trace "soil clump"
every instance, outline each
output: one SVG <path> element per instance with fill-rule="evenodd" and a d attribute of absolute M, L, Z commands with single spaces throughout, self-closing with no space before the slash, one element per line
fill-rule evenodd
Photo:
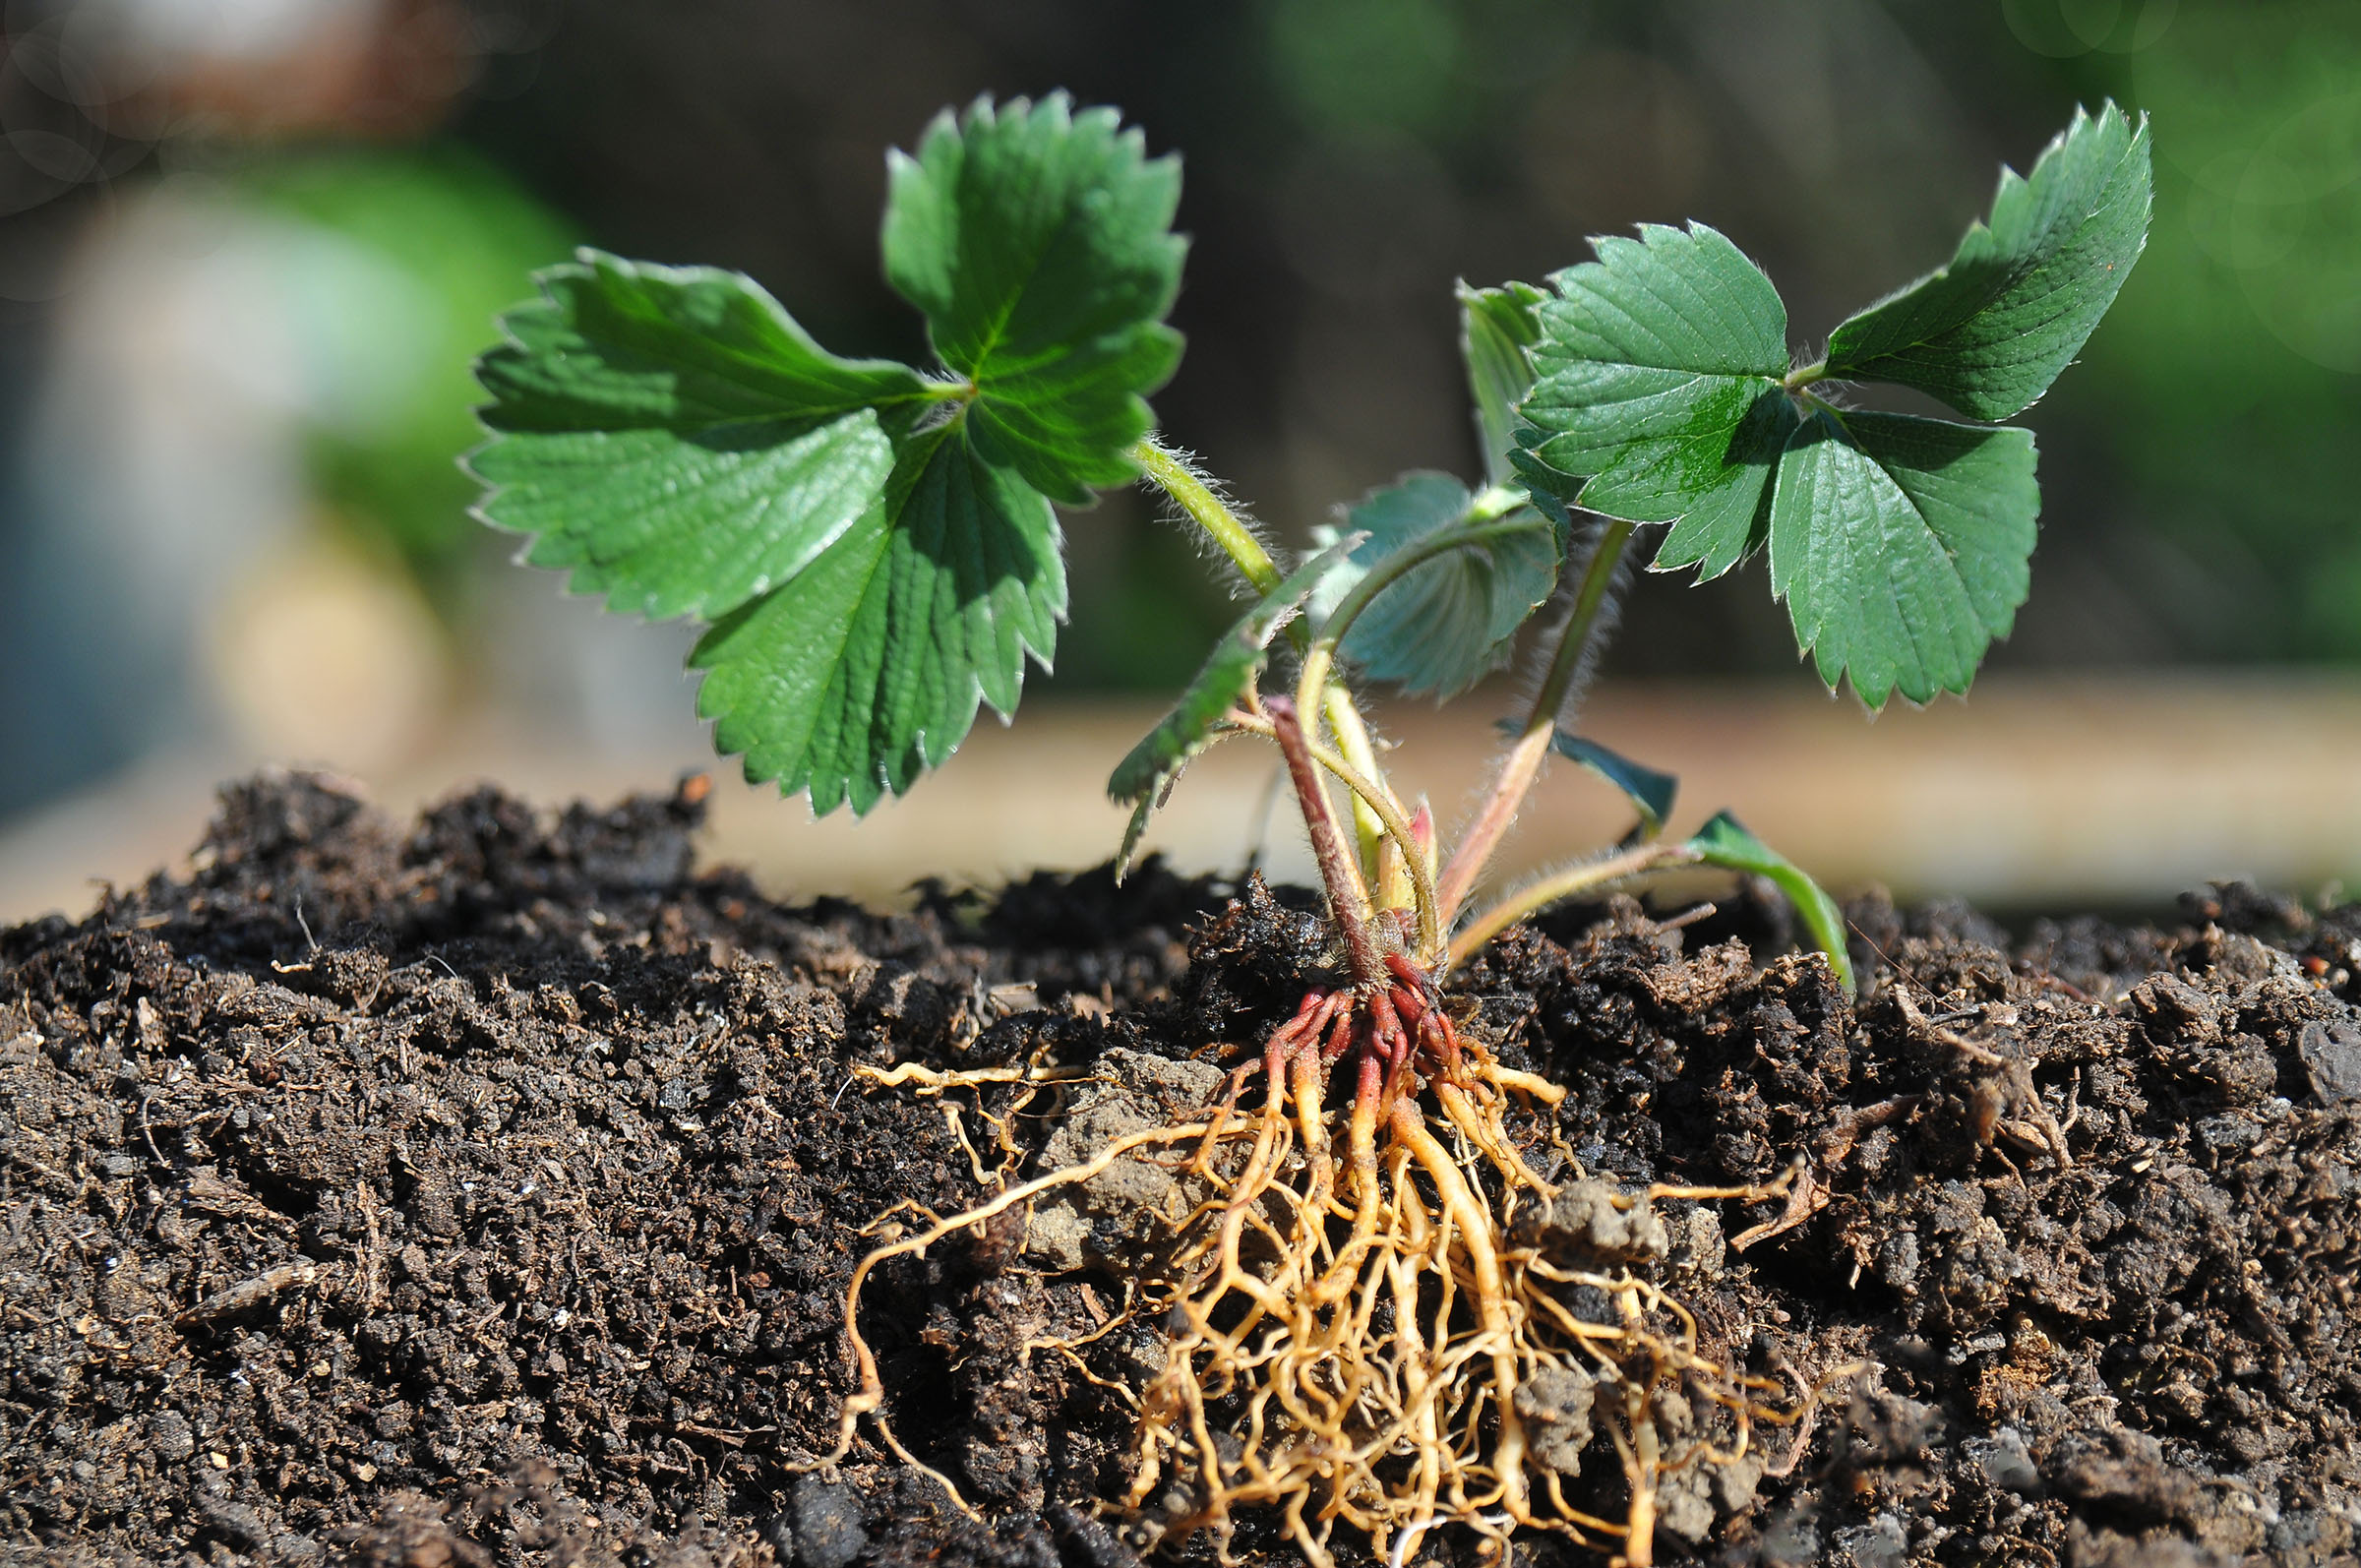
<path fill-rule="evenodd" d="M 954 1211 L 1182 1105 L 1288 1014 L 1330 960 L 1307 895 L 1165 873 L 1038 876 L 988 897 L 925 887 L 909 914 L 772 903 L 736 872 L 692 872 L 700 790 L 548 815 L 485 789 L 395 825 L 330 778 L 274 774 L 232 786 L 193 868 L 0 937 L 0 1547 L 33 1559 L 234 1563 L 1129 1567 L 1145 1534 L 1094 1505 L 1124 1492 L 1136 1389 L 1163 1363 L 1159 1325 L 1123 1321 L 1122 1259 L 1180 1182 L 1143 1166 L 879 1268 L 862 1301 L 900 1438 L 981 1507 L 971 1520 L 929 1479 L 871 1443 L 817 1473 L 855 1376 L 842 1341 L 844 1281 L 891 1230 Z M 1461 1031 L 1570 1092 L 1511 1126 L 1559 1196 L 1531 1220 L 1553 1243 L 1646 1275 L 1689 1309 L 1715 1360 L 1824 1394 L 1799 1429 L 1765 1433 L 1743 1462 L 1676 1476 L 1662 1503 L 1659 1560 L 1777 1564 L 2350 1563 L 2360 1523 L 2361 905 L 2323 912 L 2233 885 L 2199 894 L 2176 930 L 2043 924 L 2020 941 L 1962 908 L 1854 903 L 1856 1001 L 1751 892 L 1704 922 L 1668 929 L 1630 901 L 1556 915 L 1496 941 L 1450 989 Z M 1612 1492 L 1615 1465 L 1591 1417 L 1598 1390 L 1572 1374 L 1518 1394 L 1558 1471 Z M 855 1081 L 856 1066 L 1092 1068 L 1089 1082 L 931 1096 Z M 1789 1175 L 1781 1201 L 1622 1204 L 1639 1187 L 1765 1184 Z M 1423 1553 L 1475 1568 L 1474 1540 L 1438 1532 Z M 1533 1535 L 1516 1548 L 1549 1564 L 1600 1559 Z M 1235 1551 L 1294 1557 L 1246 1520 Z"/>

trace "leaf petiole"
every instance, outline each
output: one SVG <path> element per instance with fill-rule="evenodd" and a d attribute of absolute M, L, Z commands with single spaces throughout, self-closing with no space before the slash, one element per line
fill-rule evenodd
<path fill-rule="evenodd" d="M 1269 593 L 1282 579 L 1280 569 L 1246 522 L 1235 513 L 1197 470 L 1177 453 L 1150 437 L 1142 437 L 1127 452 L 1144 476 L 1171 498 L 1219 546 L 1258 593 Z M 1349 690 L 1340 684 L 1329 684 L 1324 692 L 1314 686 L 1302 690 L 1302 713 L 1324 716 L 1341 749 L 1359 770 L 1370 777 L 1380 776 L 1367 730 Z M 1357 844 L 1364 874 L 1374 874 L 1375 848 L 1381 821 L 1357 798 L 1354 813 Z M 1301 654 L 1307 648 L 1310 637 L 1300 620 L 1289 625 L 1286 635 Z M 1387 804 L 1399 818 L 1399 806 L 1388 796 Z M 1310 721 L 1316 734 L 1318 717 Z"/>
<path fill-rule="evenodd" d="M 1440 972 L 1447 973 L 1464 963 L 1500 932 L 1559 900 L 1656 870 L 1698 863 L 1703 857 L 1687 844 L 1655 842 L 1566 869 L 1529 884 L 1480 916 L 1454 937 Z"/>
<path fill-rule="evenodd" d="M 1563 706 L 1581 670 L 1585 654 L 1598 628 L 1608 587 L 1636 524 L 1624 519 L 1605 519 L 1546 673 L 1516 742 L 1503 758 L 1477 819 L 1463 838 L 1438 882 L 1441 918 L 1447 924 L 1457 915 L 1529 793 L 1551 747 Z"/>
<path fill-rule="evenodd" d="M 1306 741 L 1309 757 L 1346 786 L 1359 806 L 1364 806 L 1379 818 L 1386 835 L 1395 841 L 1412 878 L 1419 950 L 1422 961 L 1431 961 L 1443 948 L 1438 903 L 1431 875 L 1405 814 L 1378 779 L 1362 772 L 1343 756 L 1314 741 Z M 1238 709 L 1226 716 L 1226 722 L 1239 730 L 1276 740 L 1278 733 L 1268 718 Z"/>
<path fill-rule="evenodd" d="M 1143 473 L 1179 505 L 1228 556 L 1258 593 L 1268 593 L 1279 584 L 1282 574 L 1273 559 L 1245 522 L 1235 513 L 1188 463 L 1148 436 L 1134 443 L 1126 452 Z"/>

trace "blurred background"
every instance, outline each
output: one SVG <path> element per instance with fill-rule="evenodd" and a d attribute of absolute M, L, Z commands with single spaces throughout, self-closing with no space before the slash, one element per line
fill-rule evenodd
<path fill-rule="evenodd" d="M 1187 358 L 1157 411 L 1288 542 L 1403 468 L 1475 469 L 1450 283 L 1540 277 L 1587 255 L 1586 235 L 1695 215 L 1730 234 L 1780 284 L 1799 343 L 1946 258 L 2006 161 L 2023 170 L 2078 104 L 2112 96 L 2154 117 L 2157 196 L 2150 249 L 2080 364 L 2035 410 L 2045 510 L 2030 600 L 1970 699 L 1869 718 L 1814 685 L 1757 565 L 1700 590 L 1664 576 L 1634 586 L 1588 729 L 1686 777 L 1688 817 L 1725 805 L 1839 885 L 1968 895 L 1999 910 L 2154 904 L 2201 877 L 2244 873 L 2309 892 L 2361 863 L 2361 0 L 1198 0 L 1190 5 L 985 0 L 5 0 L 0 65 L 0 921 L 90 903 L 92 877 L 133 878 L 188 849 L 218 779 L 270 760 L 330 764 L 398 809 L 485 776 L 546 801 L 664 784 L 709 757 L 679 664 L 689 633 L 614 622 L 506 562 L 514 545 L 471 522 L 454 455 L 474 442 L 468 364 L 534 269 L 581 244 L 748 271 L 838 352 L 924 355 L 920 324 L 880 283 L 876 245 L 887 145 L 909 146 L 940 105 L 1058 88 L 1115 105 L 1185 163 Z M 1121 826 L 1098 783 L 1232 613 L 1189 541 L 1135 494 L 1066 516 L 1075 615 L 1012 730 L 982 723 L 965 755 L 861 829 L 745 790 L 720 790 L 713 855 L 748 861 L 778 890 L 884 896 L 926 872 L 977 878 L 1105 858 Z M 1229 747 L 1191 773 L 1154 838 L 1188 865 L 1302 864 L 1292 837 L 1261 826 L 1268 759 Z M 1407 775 L 1451 818 L 1480 777 L 1505 686 L 1448 709 L 1387 708 Z M 1511 849 L 1531 864 L 1621 830 L 1615 800 L 1570 775 L 1552 778 Z"/>

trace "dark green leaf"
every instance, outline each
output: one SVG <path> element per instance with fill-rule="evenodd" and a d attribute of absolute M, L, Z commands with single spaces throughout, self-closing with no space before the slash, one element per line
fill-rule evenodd
<path fill-rule="evenodd" d="M 1652 837 L 1661 832 L 1674 806 L 1679 786 L 1677 777 L 1648 768 L 1595 742 L 1560 730 L 1552 735 L 1551 747 L 1558 754 L 1580 764 L 1624 793 L 1640 814 L 1645 836 Z"/>
<path fill-rule="evenodd" d="M 1600 260 L 1562 271 L 1551 279 L 1560 297 L 1537 307 L 1543 335 L 1532 351 L 1539 379 L 1519 411 L 1528 425 L 1519 438 L 1546 466 L 1584 481 L 1579 504 L 1598 513 L 1637 522 L 1675 522 L 1655 563 L 1662 568 L 1696 565 L 1706 576 L 1725 571 L 1761 540 L 1767 525 L 1771 475 L 1793 415 L 1780 385 L 1788 368 L 1785 309 L 1769 280 L 1725 237 L 1701 223 L 1684 230 L 1648 224 L 1638 240 L 1610 237 L 1593 241 Z"/>
<path fill-rule="evenodd" d="M 1531 526 L 1449 551 L 1414 567 L 1376 596 L 1348 629 L 1339 649 L 1373 679 L 1397 684 L 1412 694 L 1455 695 L 1504 662 L 1518 630 L 1554 588 L 1559 555 L 1556 535 L 1544 519 L 1525 511 Z M 1466 520 L 1474 498 L 1460 481 L 1449 475 L 1422 471 L 1374 493 L 1350 511 L 1348 527 L 1367 535 L 1346 566 L 1328 575 L 1317 600 L 1323 617 L 1370 570 L 1397 553 Z"/>
<path fill-rule="evenodd" d="M 1494 485 L 1519 486 L 1523 483 L 1508 460 L 1517 447 L 1515 432 L 1519 421 L 1515 409 L 1532 388 L 1536 374 L 1528 353 L 1542 332 L 1535 308 L 1548 296 L 1531 285 L 1513 281 L 1496 288 L 1471 289 L 1463 280 L 1457 287 L 1462 323 L 1461 342 L 1488 479 Z"/>
<path fill-rule="evenodd" d="M 1718 814 L 1684 846 L 1705 863 L 1766 877 L 1785 893 L 1848 995 L 1854 989 L 1854 977 L 1849 957 L 1845 919 L 1837 904 L 1809 875 L 1758 839 L 1727 812 Z"/>
<path fill-rule="evenodd" d="M 887 278 L 927 316 L 933 345 L 946 367 L 975 386 L 970 438 L 987 460 L 1009 467 L 1056 501 L 1085 504 L 1093 487 L 1125 484 L 1137 476 L 1122 451 L 1151 427 L 1144 395 L 1169 379 L 1181 351 L 1179 335 L 1161 323 L 1178 289 L 1185 242 L 1170 232 L 1180 191 L 1180 164 L 1173 157 L 1146 159 L 1138 131 L 1124 131 L 1111 108 L 1073 112 L 1063 93 L 1035 102 L 979 100 L 957 119 L 946 111 L 930 126 L 915 158 L 893 153 L 883 242 Z"/>
<path fill-rule="evenodd" d="M 1923 390 L 1969 417 L 1994 421 L 2012 416 L 2037 399 L 2078 352 L 2113 301 L 2144 248 L 2150 208 L 2149 135 L 2144 115 L 2136 129 L 2111 101 L 2093 117 L 2078 110 L 2072 125 L 2044 151 L 2028 179 L 2004 169 L 1989 220 L 1971 227 L 1948 266 L 1844 323 L 1832 336 L 1826 371 L 1833 378 L 1892 382 Z"/>
<path fill-rule="evenodd" d="M 1135 804 L 1156 797 L 1189 757 L 1202 749 L 1265 664 L 1272 638 L 1302 607 L 1329 573 L 1337 569 L 1364 537 L 1354 532 L 1306 561 L 1266 595 L 1222 637 L 1173 708 L 1116 767 L 1108 783 L 1110 798 L 1120 804 Z"/>
<path fill-rule="evenodd" d="M 1550 468 L 1529 451 L 1520 447 L 1509 453 L 1507 461 L 1515 483 L 1524 488 L 1532 505 L 1548 518 L 1557 529 L 1561 561 L 1572 532 L 1572 517 L 1583 481 Z M 1521 431 L 1533 431 L 1535 427 L 1523 426 Z"/>
<path fill-rule="evenodd" d="M 847 801 L 861 814 L 947 758 L 972 726 L 980 700 L 1005 716 L 1016 707 L 1027 655 L 1047 664 L 1066 603 L 1057 519 L 1046 500 L 1016 476 L 982 460 L 954 422 L 904 440 L 882 498 L 800 575 L 717 622 L 693 651 L 691 665 L 707 673 L 698 694 L 699 714 L 715 720 L 715 745 L 725 754 L 743 753 L 750 782 L 777 780 L 784 794 L 807 788 L 816 814 Z"/>
<path fill-rule="evenodd" d="M 1927 701 L 1939 691 L 1965 692 L 1989 642 L 2008 632 L 2027 591 L 2039 499 L 2032 437 L 2026 430 L 1979 428 L 1898 415 L 1822 410 L 1797 429 L 1780 465 L 1771 537 L 1773 592 L 1786 597 L 1800 646 L 1812 650 L 1821 676 L 1832 688 L 1847 676 L 1860 698 L 1875 708 L 1896 689 L 1912 701 Z"/>
<path fill-rule="evenodd" d="M 569 571 L 573 591 L 605 595 L 611 609 L 657 619 L 686 615 L 711 618 L 795 575 L 839 537 L 878 498 L 892 461 L 891 439 L 924 403 L 925 383 L 898 363 L 843 360 L 821 350 L 760 287 L 735 272 L 647 266 L 585 250 L 579 262 L 540 274 L 543 298 L 505 317 L 508 341 L 482 358 L 477 375 L 494 399 L 481 415 L 495 438 L 470 457 L 471 470 L 490 487 L 480 513 L 497 526 L 537 536 L 524 557 L 530 565 Z"/>

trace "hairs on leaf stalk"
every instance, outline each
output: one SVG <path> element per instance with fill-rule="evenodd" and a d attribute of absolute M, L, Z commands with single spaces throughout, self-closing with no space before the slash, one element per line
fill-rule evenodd
<path fill-rule="evenodd" d="M 469 457 L 486 522 L 527 537 L 523 558 L 626 613 L 699 622 L 697 709 L 752 780 L 861 815 L 948 760 L 984 705 L 1012 714 L 1030 662 L 1048 665 L 1068 607 L 1059 509 L 1142 480 L 1161 490 L 1256 594 L 1162 722 L 1115 768 L 1108 792 L 1132 811 L 1119 869 L 1191 758 L 1226 735 L 1255 734 L 1279 745 L 1345 954 L 1261 1040 L 1241 1041 L 1211 1105 L 1016 1184 L 1012 1159 L 989 1200 L 884 1244 L 855 1267 L 844 1303 L 857 1386 L 826 1463 L 849 1453 L 865 1418 L 903 1460 L 859 1307 L 876 1267 L 1159 1151 L 1182 1165 L 1181 1196 L 1116 1319 L 1170 1324 L 1167 1362 L 1141 1385 L 1099 1376 L 1138 1417 L 1129 1505 L 1173 1535 L 1229 1535 L 1241 1508 L 1270 1508 L 1315 1565 L 1341 1529 L 1397 1565 L 1445 1523 L 1487 1538 L 1548 1530 L 1636 1565 L 1652 1561 L 1660 1488 L 1687 1469 L 1741 1464 L 1762 1425 L 1800 1421 L 1825 1385 L 1781 1389 L 1729 1367 L 1653 1275 L 1652 1200 L 1767 1201 L 1785 1187 L 1615 1189 L 1586 1178 L 1555 1131 L 1559 1086 L 1509 1066 L 1457 1021 L 1438 984 L 1507 926 L 1553 902 L 1678 864 L 1722 867 L 1777 885 L 1846 987 L 1852 983 L 1842 913 L 1810 877 L 1725 813 L 1667 841 L 1677 782 L 1575 731 L 1574 714 L 1643 529 L 1657 569 L 1715 578 L 1757 554 L 1821 680 L 1878 705 L 1962 692 L 2026 596 L 2039 502 L 2031 433 L 2009 425 L 2081 351 L 2146 244 L 2149 132 L 2111 104 L 2077 116 L 2024 176 L 2010 171 L 1949 264 L 1836 327 L 1823 359 L 1797 368 L 1777 288 L 1727 238 L 1699 222 L 1593 240 L 1594 257 L 1536 284 L 1458 289 L 1483 482 L 1417 472 L 1365 498 L 1291 571 L 1196 459 L 1156 439 L 1148 400 L 1179 366 L 1180 167 L 1118 118 L 1059 94 L 945 110 L 890 168 L 881 246 L 887 282 L 925 319 L 926 365 L 837 357 L 742 273 L 633 263 L 590 250 L 548 273 L 478 365 L 488 441 Z M 1354 678 L 1447 698 L 1507 664 L 1537 610 L 1569 607 L 1531 656 L 1540 674 L 1472 822 L 1443 860 L 1424 805 L 1404 809 L 1360 711 Z M 1550 754 L 1572 759 L 1624 793 L 1639 820 L 1615 849 L 1543 877 L 1457 924 Z M 1021 1071 L 857 1070 L 878 1084 L 1024 1097 L 1074 1081 L 1082 1068 L 1037 1062 Z M 1871 410 L 1846 391 L 1882 383 L 1932 394 L 1966 422 Z M 1298 662 L 1292 697 L 1260 687 L 1279 638 Z M 1085 1365 L 1085 1340 L 1038 1344 Z M 1346 786 L 1350 834 L 1325 780 Z"/>

